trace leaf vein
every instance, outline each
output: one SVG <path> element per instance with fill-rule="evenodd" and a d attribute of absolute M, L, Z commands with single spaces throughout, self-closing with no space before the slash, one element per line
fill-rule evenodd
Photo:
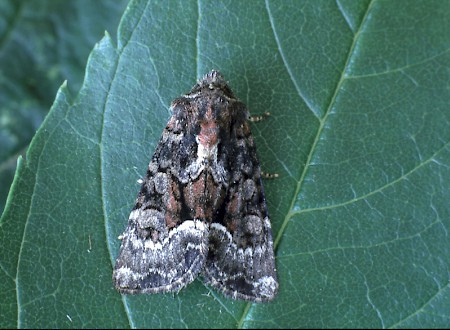
<path fill-rule="evenodd" d="M 273 18 L 269 6 L 269 0 L 265 0 L 265 4 L 271 28 L 277 47 L 277 49 L 281 57 L 284 66 L 295 88 L 297 93 L 313 114 L 316 118 L 320 119 L 319 113 L 320 113 L 302 92 L 294 77 L 294 75 L 290 67 L 286 58 L 274 25 Z"/>
<path fill-rule="evenodd" d="M 106 199 L 105 192 L 106 190 L 104 186 L 104 170 L 103 155 L 104 151 L 102 147 L 102 142 L 104 137 L 105 131 L 104 133 L 105 114 L 108 108 L 107 106 L 111 89 L 116 79 L 119 66 L 124 50 L 126 49 L 132 39 L 133 36 L 141 22 L 144 16 L 148 9 L 150 2 L 147 2 L 144 9 L 141 11 L 141 15 L 133 28 L 132 32 L 129 35 L 129 37 L 123 45 L 120 42 L 119 45 L 122 45 L 120 49 L 118 49 L 118 55 L 116 61 L 116 67 L 115 65 L 113 76 L 108 87 L 108 90 L 106 94 L 106 97 L 102 111 L 103 111 L 100 139 L 99 147 L 100 161 L 100 177 L 101 201 L 101 205 L 104 217 L 105 231 L 105 237 L 108 237 L 108 212 L 107 214 L 105 199 Z M 122 295 L 121 297 L 124 307 L 125 315 L 127 316 L 128 322 L 131 328 L 135 328 L 135 325 L 131 317 L 130 309 L 127 303 L 127 298 Z M 106 246 L 109 251 L 109 255 L 112 256 L 112 254 L 109 249 L 109 245 Z M 113 267 L 113 260 L 111 259 L 111 267 Z"/>
<path fill-rule="evenodd" d="M 289 217 L 307 212 L 320 211 L 332 209 L 348 205 L 367 198 L 375 194 L 379 193 L 388 188 L 406 179 L 424 166 L 430 163 L 430 162 L 434 162 L 436 157 L 442 152 L 446 150 L 450 145 L 450 141 L 448 141 L 440 148 L 426 160 L 421 162 L 416 166 L 396 179 L 376 189 L 365 194 L 347 201 L 340 203 L 321 207 L 305 209 L 289 213 Z"/>

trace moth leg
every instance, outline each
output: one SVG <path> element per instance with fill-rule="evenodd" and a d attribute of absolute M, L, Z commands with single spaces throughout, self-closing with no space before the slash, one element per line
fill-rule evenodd
<path fill-rule="evenodd" d="M 270 173 L 261 171 L 261 177 L 265 179 L 272 179 L 280 177 L 278 173 Z"/>
<path fill-rule="evenodd" d="M 260 115 L 251 115 L 249 118 L 250 121 L 253 122 L 257 122 L 261 121 L 265 119 L 271 115 L 270 112 L 267 111 L 262 114 Z"/>

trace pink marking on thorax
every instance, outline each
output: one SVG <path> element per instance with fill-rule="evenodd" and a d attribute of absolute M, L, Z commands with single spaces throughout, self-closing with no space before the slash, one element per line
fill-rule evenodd
<path fill-rule="evenodd" d="M 204 118 L 200 125 L 201 130 L 198 136 L 198 140 L 202 145 L 205 149 L 211 149 L 217 145 L 219 137 L 218 138 L 219 132 L 219 127 L 217 121 L 214 117 L 212 113 L 212 108 L 210 107 L 206 113 Z"/>

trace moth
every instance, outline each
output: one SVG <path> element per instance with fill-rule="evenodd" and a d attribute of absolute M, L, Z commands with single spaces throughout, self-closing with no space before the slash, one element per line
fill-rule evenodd
<path fill-rule="evenodd" d="M 271 229 L 261 178 L 261 171 L 249 125 L 249 112 L 244 104 L 236 98 L 221 74 L 214 69 L 201 78 L 190 92 L 174 100 L 171 105 L 172 116 L 164 130 L 149 165 L 134 207 L 129 217 L 127 228 L 121 236 L 122 242 L 113 273 L 113 282 L 119 292 L 129 294 L 146 293 L 177 292 L 199 276 L 209 285 L 219 290 L 228 297 L 256 302 L 270 301 L 277 295 L 278 286 Z"/>

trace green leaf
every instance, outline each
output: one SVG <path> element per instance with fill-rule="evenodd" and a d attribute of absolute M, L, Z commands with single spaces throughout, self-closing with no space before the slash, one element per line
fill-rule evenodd
<path fill-rule="evenodd" d="M 76 98 L 63 85 L 50 112 L 32 142 L 25 160 L 20 159 L 5 211 L 1 219 L 0 282 L 0 327 L 178 327 L 201 328 L 236 327 L 449 327 L 450 207 L 450 109 L 450 1 L 415 1 L 271 1 L 261 1 L 186 2 L 182 1 L 132 1 L 121 22 L 116 46 L 107 34 L 96 46 L 89 59 L 84 83 Z M 281 175 L 278 179 L 264 182 L 274 231 L 280 287 L 279 297 L 269 304 L 251 304 L 230 299 L 196 281 L 176 294 L 121 296 L 112 288 L 111 271 L 120 243 L 117 236 L 122 232 L 139 187 L 136 181 L 142 176 L 169 115 L 168 106 L 171 100 L 190 89 L 196 79 L 212 68 L 221 70 L 233 89 L 255 114 L 270 110 L 272 117 L 252 127 L 263 169 Z"/>
<path fill-rule="evenodd" d="M 91 50 L 96 41 L 103 36 L 105 30 L 115 31 L 127 1 L 92 0 L 44 0 L 36 1 L 14 0 L 1 0 L 0 5 L 0 175 L 0 214 L 2 213 L 10 185 L 13 178 L 18 155 L 23 154 L 54 100 L 55 92 L 64 80 L 69 80 L 69 86 L 72 91 L 78 91 L 82 83 L 86 61 Z"/>

